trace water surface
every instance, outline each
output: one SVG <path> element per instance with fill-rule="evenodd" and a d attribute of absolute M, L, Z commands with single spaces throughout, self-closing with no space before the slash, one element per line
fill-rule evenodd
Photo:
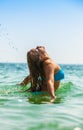
<path fill-rule="evenodd" d="M 56 103 L 50 104 L 49 101 L 50 97 L 48 95 L 34 94 L 21 91 L 25 89 L 31 85 L 26 86 L 26 88 L 20 88 L 22 87 L 15 84 L 17 84 L 24 79 L 25 75 L 26 77 L 29 72 L 28 71 L 27 64 L 9 63 L 0 63 L 0 130 L 83 130 L 83 65 L 61 65 L 65 73 L 65 79 L 62 81 L 60 86 L 56 93 L 57 98 L 55 102 Z"/>

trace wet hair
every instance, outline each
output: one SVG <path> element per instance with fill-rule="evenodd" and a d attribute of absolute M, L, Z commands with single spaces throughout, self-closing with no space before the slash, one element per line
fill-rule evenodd
<path fill-rule="evenodd" d="M 34 49 L 30 50 L 27 54 L 27 60 L 30 73 L 30 74 L 32 78 L 31 85 L 32 91 L 37 91 L 39 89 L 41 89 L 37 87 L 39 87 L 38 79 L 40 75 L 37 67 L 37 63 L 39 59 L 39 55 L 37 51 L 35 50 L 37 49 Z"/>
<path fill-rule="evenodd" d="M 48 55 L 45 49 L 46 48 L 42 46 L 38 46 L 38 47 L 35 48 L 37 49 L 31 49 L 27 54 L 27 60 L 30 73 L 31 77 L 32 77 L 31 86 L 32 87 L 32 91 L 40 91 L 43 84 L 43 81 L 38 79 L 40 78 L 38 77 L 41 77 L 41 80 L 44 73 L 43 68 L 43 63 L 47 58 L 48 60 Z"/>

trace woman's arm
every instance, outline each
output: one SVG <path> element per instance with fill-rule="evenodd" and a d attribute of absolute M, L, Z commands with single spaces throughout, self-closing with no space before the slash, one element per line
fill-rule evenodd
<path fill-rule="evenodd" d="M 45 65 L 44 69 L 45 71 L 46 82 L 48 91 L 51 96 L 52 97 L 51 102 L 53 102 L 55 98 L 54 87 L 54 68 L 52 64 L 47 64 L 49 65 Z"/>
<path fill-rule="evenodd" d="M 30 82 L 31 82 L 32 79 L 30 75 L 26 77 L 25 78 L 19 85 L 24 86 L 25 86 Z"/>

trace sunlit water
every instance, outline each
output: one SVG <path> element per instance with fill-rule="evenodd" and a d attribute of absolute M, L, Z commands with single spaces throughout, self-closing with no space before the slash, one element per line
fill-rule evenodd
<path fill-rule="evenodd" d="M 17 85 L 19 82 L 23 80 L 26 75 L 27 77 L 28 71 L 27 64 L 16 64 L 0 63 L 0 130 L 83 130 L 83 65 L 61 65 L 65 73 L 65 79 L 62 81 L 60 86 L 56 93 L 57 98 L 55 102 L 52 104 L 49 103 L 50 96 L 43 94 L 39 94 L 23 92 L 23 90 L 26 90 L 29 85 L 25 88 L 21 88 L 23 87 Z"/>

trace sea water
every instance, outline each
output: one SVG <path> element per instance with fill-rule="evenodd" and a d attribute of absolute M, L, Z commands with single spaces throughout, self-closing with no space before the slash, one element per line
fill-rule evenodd
<path fill-rule="evenodd" d="M 64 71 L 65 75 L 65 79 L 61 81 L 60 87 L 59 88 L 56 93 L 57 98 L 55 102 L 51 104 L 52 103 L 49 103 L 50 96 L 48 95 L 37 93 L 38 94 L 33 94 L 25 91 L 29 86 L 30 88 L 30 84 L 28 85 L 24 88 L 18 85 L 29 73 L 28 68 L 26 63 L 0 63 L 0 130 L 83 130 L 83 65 L 61 65 L 61 66 Z"/>

